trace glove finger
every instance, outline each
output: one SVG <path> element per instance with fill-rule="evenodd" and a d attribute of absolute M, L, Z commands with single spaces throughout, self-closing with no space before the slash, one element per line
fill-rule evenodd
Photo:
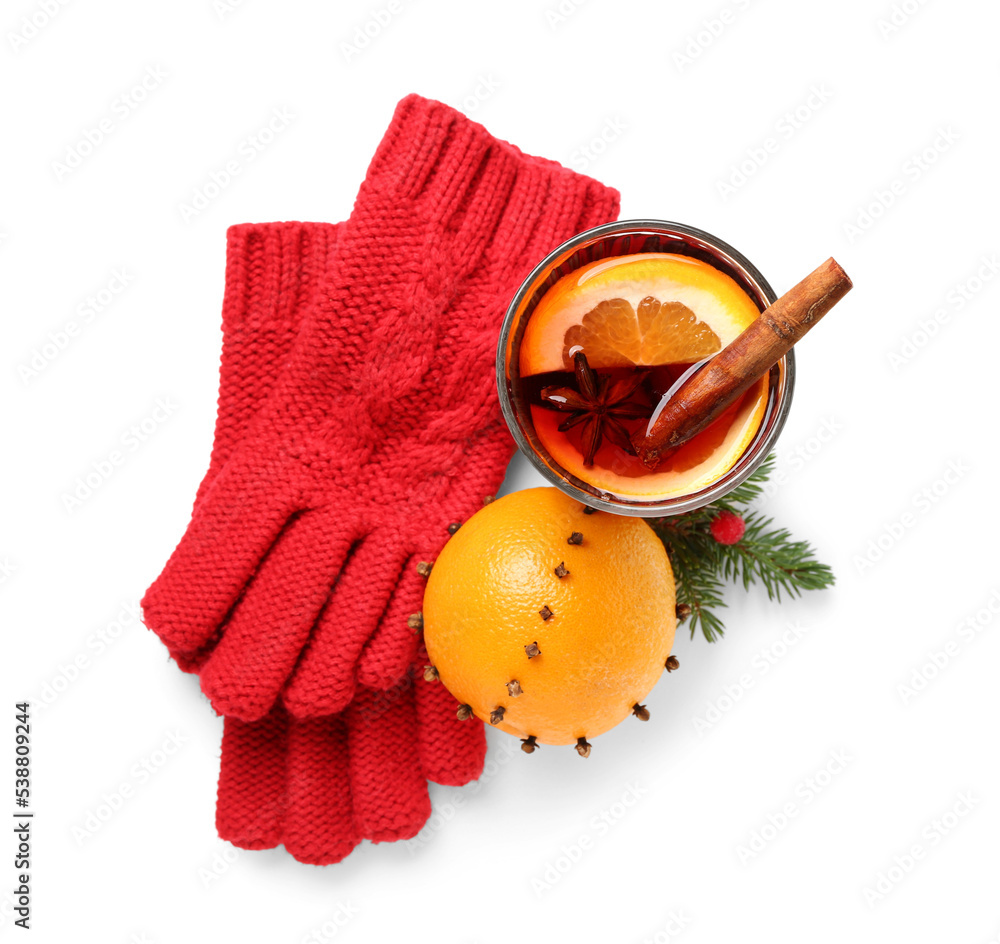
<path fill-rule="evenodd" d="M 403 677 L 414 660 L 419 642 L 419 628 L 410 625 L 410 618 L 420 613 L 426 581 L 416 570 L 418 562 L 433 560 L 433 556 L 419 553 L 410 556 L 404 567 L 392 596 L 374 633 L 367 642 L 358 661 L 357 678 L 358 685 L 381 690 L 391 688 Z"/>
<path fill-rule="evenodd" d="M 375 692 L 360 687 L 347 713 L 348 722 L 350 775 L 355 823 L 361 836 L 376 842 L 401 840 L 415 837 L 430 816 L 431 806 L 426 782 L 421 768 L 417 746 L 417 729 L 412 685 L 407 678 L 398 688 L 388 692 Z"/>
<path fill-rule="evenodd" d="M 344 715 L 334 715 L 323 718 L 289 720 L 287 775 L 288 805 L 283 842 L 288 852 L 299 861 L 311 864 L 326 865 L 341 861 L 355 848 L 361 838 L 354 823 L 349 772 L 347 723 Z"/>
<path fill-rule="evenodd" d="M 214 645 L 210 642 L 208 645 L 192 653 L 186 653 L 172 650 L 169 654 L 174 660 L 180 670 L 186 673 L 195 674 L 199 673 L 201 668 L 210 656 Z"/>
<path fill-rule="evenodd" d="M 218 786 L 216 814 L 217 831 L 220 837 L 243 849 L 260 849 L 275 848 L 282 840 L 286 804 L 285 779 L 287 715 L 279 708 L 260 721 L 250 724 L 231 718 L 225 718 Z"/>
<path fill-rule="evenodd" d="M 291 491 L 279 488 L 246 462 L 233 462 L 224 468 L 211 489 L 197 506 L 187 530 L 159 577 L 149 589 L 142 601 L 144 623 L 160 636 L 170 651 L 192 653 L 205 645 L 222 622 L 261 561 L 296 508 Z"/>
<path fill-rule="evenodd" d="M 486 737 L 483 723 L 474 716 L 460 722 L 457 717 L 458 702 L 439 681 L 428 682 L 419 677 L 414 683 L 418 731 L 418 747 L 422 769 L 426 778 L 441 785 L 460 786 L 477 779 L 482 773 L 486 751 Z"/>
<path fill-rule="evenodd" d="M 251 721 L 262 716 L 274 705 L 293 670 L 357 535 L 324 512 L 307 511 L 292 519 L 276 541 L 223 626 L 219 642 L 201 669 L 201 688 L 218 712 Z"/>
<path fill-rule="evenodd" d="M 324 716 L 342 711 L 354 695 L 357 661 L 363 647 L 381 618 L 409 553 L 405 547 L 376 533 L 368 535 L 355 549 L 340 575 L 330 599 L 317 620 L 306 648 L 283 694 L 284 705 L 297 717 Z"/>

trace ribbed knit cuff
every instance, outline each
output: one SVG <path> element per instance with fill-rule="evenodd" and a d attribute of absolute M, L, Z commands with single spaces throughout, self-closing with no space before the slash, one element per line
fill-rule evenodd
<path fill-rule="evenodd" d="M 456 263 L 475 264 L 480 250 L 494 248 L 505 254 L 519 256 L 532 246 L 540 234 L 559 235 L 560 240 L 573 236 L 584 219 L 591 226 L 617 217 L 618 192 L 546 159 L 529 156 L 447 105 L 410 94 L 397 105 L 394 116 L 370 166 L 354 213 L 364 209 L 366 192 L 390 194 L 401 204 L 411 200 L 420 219 L 450 236 Z"/>
<path fill-rule="evenodd" d="M 299 324 L 305 309 L 312 304 L 323 282 L 336 243 L 337 229 L 336 224 L 293 222 L 232 225 L 227 232 L 226 282 L 223 309 L 223 328 L 227 331 L 246 325 L 264 325 L 273 321 Z"/>
<path fill-rule="evenodd" d="M 223 321 L 223 343 L 216 427 L 210 467 L 198 491 L 196 501 L 200 500 L 247 430 L 256 412 L 269 394 L 298 335 L 305 316 L 329 274 L 338 235 L 337 224 L 282 222 L 263 224 L 243 224 L 230 227 L 227 233 L 227 253 Z"/>

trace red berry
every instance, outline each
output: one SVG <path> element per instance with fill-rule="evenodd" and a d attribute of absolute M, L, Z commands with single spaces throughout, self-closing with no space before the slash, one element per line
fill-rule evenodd
<path fill-rule="evenodd" d="M 711 523 L 710 528 L 712 535 L 720 544 L 727 545 L 735 544 L 741 540 L 745 532 L 745 523 L 742 517 L 730 511 L 722 511 Z"/>

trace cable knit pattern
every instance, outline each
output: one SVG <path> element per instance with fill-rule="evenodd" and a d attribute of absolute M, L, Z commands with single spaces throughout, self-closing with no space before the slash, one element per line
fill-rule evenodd
<path fill-rule="evenodd" d="M 263 717 L 279 698 L 295 717 L 327 716 L 348 706 L 363 660 L 365 682 L 381 685 L 404 670 L 414 651 L 401 632 L 376 634 L 380 619 L 413 559 L 433 558 L 445 541 L 449 521 L 466 519 L 501 480 L 514 447 L 501 421 L 494 386 L 494 354 L 501 313 L 525 273 L 551 248 L 583 227 L 615 217 L 617 193 L 554 164 L 527 157 L 446 106 L 410 96 L 401 103 L 358 196 L 351 218 L 336 234 L 336 274 L 326 280 L 287 358 L 287 365 L 241 441 L 198 503 L 187 532 L 143 602 L 146 621 L 176 653 L 195 654 L 219 635 L 221 639 L 201 674 L 203 689 L 220 712 L 250 721 Z M 401 599 L 413 599 L 417 589 L 403 587 Z M 361 655 L 375 633 L 380 645 Z"/>

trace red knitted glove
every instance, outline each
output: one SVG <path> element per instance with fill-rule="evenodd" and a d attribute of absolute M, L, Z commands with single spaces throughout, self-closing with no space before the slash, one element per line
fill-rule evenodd
<path fill-rule="evenodd" d="M 218 644 L 202 671 L 202 687 L 221 711 L 250 721 L 265 715 L 281 691 L 286 708 L 301 717 L 338 712 L 349 703 L 356 682 L 382 687 L 401 675 L 414 652 L 406 617 L 419 608 L 423 585 L 414 568 L 418 560 L 432 560 L 447 537 L 447 524 L 467 518 L 501 481 L 513 446 L 498 416 L 492 364 L 500 314 L 523 275 L 552 247 L 582 228 L 614 217 L 618 195 L 593 181 L 521 154 L 445 106 L 410 96 L 401 103 L 338 240 L 336 274 L 311 312 L 273 392 L 196 509 L 188 532 L 143 602 L 146 620 L 174 650 L 194 656 L 222 626 Z"/>
<path fill-rule="evenodd" d="M 223 303 L 223 340 L 216 422 L 210 465 L 196 493 L 195 510 L 244 436 L 253 419 L 273 389 L 303 326 L 306 311 L 316 303 L 327 273 L 332 270 L 339 226 L 335 224 L 289 222 L 264 224 L 242 224 L 229 227 L 227 234 L 225 289 Z M 199 672 L 211 658 L 213 650 L 225 626 L 221 625 L 199 650 L 185 651 L 172 648 L 164 637 L 171 655 L 185 672 Z M 148 614 L 144 611 L 144 621 L 150 625 Z"/>
<path fill-rule="evenodd" d="M 424 775 L 441 784 L 460 786 L 480 776 L 486 749 L 482 723 L 475 719 L 459 723 L 455 714 L 456 702 L 441 684 L 406 680 L 399 689 L 376 693 L 361 688 L 346 713 L 313 719 L 296 719 L 277 706 L 262 720 L 249 723 L 226 717 L 218 789 L 216 823 L 219 836 L 244 849 L 267 849 L 282 844 L 297 860 L 313 864 L 331 864 L 345 858 L 363 837 L 378 842 L 412 838 L 421 830 L 431 811 Z"/>
<path fill-rule="evenodd" d="M 342 860 L 362 837 L 379 841 L 408 838 L 418 833 L 430 812 L 425 776 L 442 784 L 461 785 L 480 774 L 486 745 L 480 722 L 457 722 L 455 701 L 443 687 L 418 681 L 415 690 L 406 676 L 386 693 L 360 692 L 347 713 L 306 721 L 288 717 L 279 706 L 257 723 L 226 719 L 222 749 L 216 824 L 221 837 L 245 848 L 270 848 L 282 843 L 299 860 L 322 865 Z M 228 233 L 223 349 L 217 422 L 211 465 L 199 490 L 199 501 L 236 447 L 271 387 L 298 333 L 335 244 L 337 228 L 326 224 L 285 223 L 231 227 Z"/>

